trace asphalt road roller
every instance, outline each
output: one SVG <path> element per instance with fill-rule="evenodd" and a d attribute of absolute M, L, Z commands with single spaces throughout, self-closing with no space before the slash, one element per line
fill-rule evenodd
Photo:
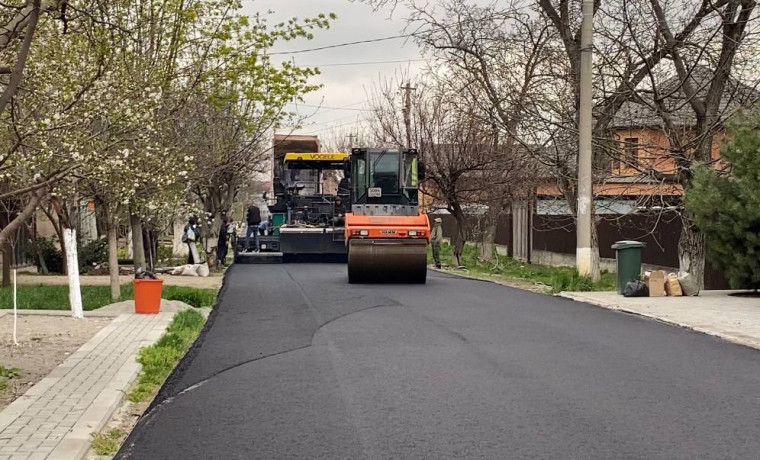
<path fill-rule="evenodd" d="M 350 212 L 345 213 L 345 242 L 348 252 L 348 283 L 425 283 L 427 274 L 427 248 L 430 236 L 430 223 L 427 215 L 420 210 L 418 198 L 420 181 L 424 180 L 425 170 L 415 149 L 391 149 L 353 148 L 344 171 L 350 190 Z"/>

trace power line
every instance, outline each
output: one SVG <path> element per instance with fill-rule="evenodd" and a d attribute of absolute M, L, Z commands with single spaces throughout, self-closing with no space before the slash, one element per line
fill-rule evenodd
<path fill-rule="evenodd" d="M 278 55 L 290 55 L 336 48 L 361 44 L 385 41 L 402 38 L 406 38 L 414 36 L 416 34 L 411 33 L 409 34 L 405 34 L 379 38 L 355 41 L 325 46 L 314 48 L 298 50 L 268 53 L 269 56 Z"/>
<path fill-rule="evenodd" d="M 298 64 L 299 67 L 322 67 L 343 66 L 366 65 L 386 64 L 397 63 L 403 63 L 425 61 L 425 59 L 408 59 L 404 60 L 398 60 L 376 61 L 363 62 L 343 63 L 317 64 Z"/>
<path fill-rule="evenodd" d="M 298 107 L 304 107 L 315 108 L 335 110 L 361 111 L 365 111 L 368 109 L 362 109 L 343 107 L 331 107 L 333 106 L 316 105 L 304 104 L 292 103 Z M 364 100 L 362 103 L 365 102 Z M 355 105 L 357 104 L 352 104 Z"/>
<path fill-rule="evenodd" d="M 351 119 L 357 120 L 360 118 L 360 114 L 353 114 L 349 115 L 343 116 L 337 118 L 333 118 L 325 121 L 317 122 L 312 123 L 304 125 L 301 129 L 307 129 L 329 124 L 334 123 L 340 122 L 344 120 Z"/>
<path fill-rule="evenodd" d="M 345 126 L 360 123 L 364 120 L 358 120 L 357 118 L 357 120 L 349 122 L 345 122 L 337 125 L 325 127 L 317 130 L 307 132 L 301 134 L 312 134 L 317 133 L 331 129 L 333 129 Z"/>
<path fill-rule="evenodd" d="M 357 118 L 361 115 L 359 114 L 351 114 L 349 115 L 341 116 L 337 118 L 333 118 L 325 121 L 315 122 L 308 125 L 305 127 L 312 127 L 316 126 L 325 125 L 348 119 Z"/>
<path fill-rule="evenodd" d="M 366 100 L 359 101 L 355 103 L 344 105 L 345 106 L 331 108 L 323 111 L 318 111 L 319 115 L 324 115 L 333 111 L 338 110 L 346 109 L 346 108 L 355 106 L 361 104 L 365 104 L 369 101 L 365 99 Z M 298 103 L 290 103 L 296 105 L 296 109 L 298 109 Z M 363 109 L 356 109 L 359 111 L 363 111 Z M 318 106 L 310 105 L 312 107 L 316 107 Z M 306 104 L 300 104 L 303 105 L 308 105 Z"/>

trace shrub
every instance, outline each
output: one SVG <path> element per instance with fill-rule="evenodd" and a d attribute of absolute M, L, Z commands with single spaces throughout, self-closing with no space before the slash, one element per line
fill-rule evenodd
<path fill-rule="evenodd" d="M 170 261 L 173 257 L 173 246 L 159 245 L 157 250 L 157 254 L 156 261 Z"/>
<path fill-rule="evenodd" d="M 33 260 L 38 269 L 38 272 L 41 272 L 41 267 L 39 261 L 39 255 L 41 255 L 49 272 L 52 273 L 63 273 L 63 257 L 61 251 L 56 245 L 52 238 L 37 238 L 36 242 L 36 246 L 30 246 L 27 251 L 27 257 L 32 260 Z"/>
<path fill-rule="evenodd" d="M 694 221 L 709 243 L 708 257 L 714 265 L 724 270 L 733 288 L 760 289 L 760 192 L 757 185 L 760 174 L 760 134 L 757 129 L 760 119 L 758 113 L 750 113 L 734 122 L 734 137 L 721 151 L 722 159 L 731 164 L 730 173 L 708 166 L 702 166 L 696 172 L 691 187 L 686 190 L 685 202 L 687 211 L 693 214 Z"/>
<path fill-rule="evenodd" d="M 108 257 L 108 239 L 102 238 L 87 243 L 79 247 L 78 256 L 79 267 L 80 273 L 84 273 L 95 265 L 106 262 Z"/>

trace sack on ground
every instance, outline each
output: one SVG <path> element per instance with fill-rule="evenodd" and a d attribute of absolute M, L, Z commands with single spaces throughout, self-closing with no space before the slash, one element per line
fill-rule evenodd
<path fill-rule="evenodd" d="M 649 290 L 646 284 L 639 280 L 627 282 L 623 292 L 624 297 L 649 297 Z"/>
<path fill-rule="evenodd" d="M 684 296 L 698 296 L 700 291 L 697 283 L 693 277 L 687 273 L 682 275 L 677 278 L 681 286 Z"/>
<path fill-rule="evenodd" d="M 644 279 L 648 289 L 650 297 L 656 297 L 665 296 L 666 294 L 665 284 L 666 278 L 665 272 L 661 270 L 655 270 L 653 271 L 646 271 L 644 274 Z"/>
<path fill-rule="evenodd" d="M 210 270 L 207 262 L 197 266 L 197 271 L 196 269 L 197 276 L 204 277 L 205 277 L 209 276 L 210 272 Z"/>
<path fill-rule="evenodd" d="M 170 272 L 172 275 L 185 276 L 198 276 L 197 270 L 198 270 L 199 265 L 188 264 L 176 267 Z"/>
<path fill-rule="evenodd" d="M 670 273 L 667 278 L 665 286 L 665 289 L 668 296 L 683 296 L 683 293 L 677 274 L 673 273 Z"/>

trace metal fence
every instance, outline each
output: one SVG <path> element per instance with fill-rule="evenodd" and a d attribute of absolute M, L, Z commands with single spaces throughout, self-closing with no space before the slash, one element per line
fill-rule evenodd
<path fill-rule="evenodd" d="M 681 229 L 681 222 L 677 215 L 657 214 L 635 214 L 616 216 L 606 216 L 597 223 L 598 240 L 601 257 L 615 259 L 615 252 L 611 247 L 616 241 L 627 240 L 636 240 L 646 243 L 642 256 L 642 263 L 675 268 L 679 266 L 678 253 L 678 245 Z M 572 216 L 533 215 L 532 249 L 571 255 L 576 254 L 576 226 Z M 722 271 L 710 266 L 709 261 L 705 271 L 705 285 L 707 289 L 729 289 L 730 287 Z M 512 221 L 510 215 L 505 215 L 500 221 L 497 230 L 496 243 L 508 246 L 510 256 L 512 256 Z M 455 234 L 457 226 L 454 217 L 446 214 L 443 218 L 443 229 L 445 237 L 451 237 Z M 470 222 L 476 225 L 476 217 L 469 216 Z"/>

